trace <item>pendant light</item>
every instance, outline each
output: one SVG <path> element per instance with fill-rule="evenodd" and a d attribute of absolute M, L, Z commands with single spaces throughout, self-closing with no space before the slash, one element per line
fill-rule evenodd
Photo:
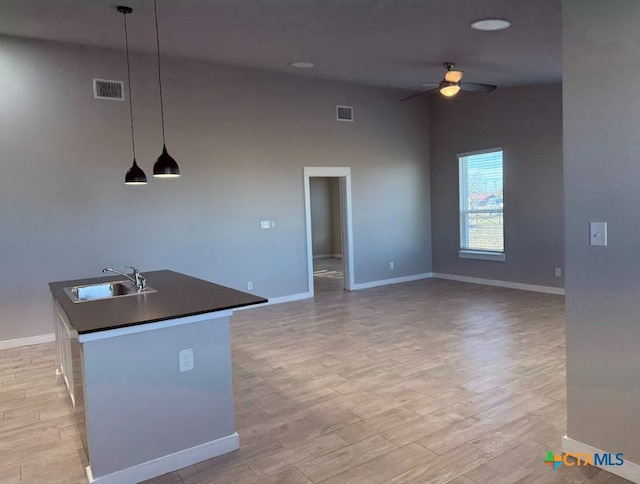
<path fill-rule="evenodd" d="M 128 36 L 126 15 L 134 12 L 132 8 L 125 6 L 117 6 L 117 11 L 123 14 L 124 24 L 127 69 L 130 111 L 131 131 L 132 146 L 133 152 L 133 165 L 127 172 L 125 178 L 125 184 L 130 185 L 143 185 L 147 183 L 146 175 L 141 168 L 137 165 L 136 158 L 134 135 L 134 128 L 132 104 L 131 88 L 130 65 L 129 59 Z"/>
<path fill-rule="evenodd" d="M 177 163 L 174 158 L 169 155 L 166 148 L 165 137 L 164 115 L 163 104 L 163 98 L 161 76 L 160 49 L 158 21 L 156 0 L 154 0 L 154 7 L 156 31 L 157 49 L 158 78 L 160 97 L 160 103 L 162 127 L 163 149 L 161 154 L 155 163 L 153 169 L 153 176 L 160 178 L 172 178 L 180 176 L 180 171 Z"/>

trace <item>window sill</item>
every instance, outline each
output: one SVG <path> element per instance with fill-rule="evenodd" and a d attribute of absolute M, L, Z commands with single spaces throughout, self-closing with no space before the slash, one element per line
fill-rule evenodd
<path fill-rule="evenodd" d="M 505 254 L 500 252 L 481 251 L 471 250 L 461 250 L 458 252 L 459 258 L 468 259 L 484 260 L 493 261 L 497 261 L 504 262 L 506 259 Z"/>

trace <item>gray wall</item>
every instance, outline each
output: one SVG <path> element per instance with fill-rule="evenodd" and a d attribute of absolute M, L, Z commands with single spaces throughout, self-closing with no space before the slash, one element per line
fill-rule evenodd
<path fill-rule="evenodd" d="M 311 214 L 312 230 L 312 250 L 314 257 L 331 256 L 342 256 L 340 200 L 339 179 L 335 177 L 310 177 Z"/>
<path fill-rule="evenodd" d="M 640 72 L 638 37 L 639 2 L 632 0 L 563 0 L 564 155 L 565 180 L 567 375 L 569 437 L 608 452 L 622 452 L 626 460 L 640 464 L 640 350 L 640 263 L 638 257 L 640 242 L 640 200 L 638 188 L 640 180 L 638 133 L 640 122 L 640 98 L 635 80 Z M 608 221 L 608 247 L 589 247 L 589 221 Z"/>
<path fill-rule="evenodd" d="M 450 99 L 435 96 L 432 101 L 431 164 L 432 182 L 433 272 L 548 286 L 563 287 L 563 278 L 555 277 L 554 268 L 563 267 L 562 132 L 562 93 L 560 84 L 501 88 L 490 94 L 465 93 Z M 502 146 L 504 159 L 504 180 L 505 262 L 459 259 L 457 252 L 459 248 L 458 153 L 484 149 Z"/>
<path fill-rule="evenodd" d="M 431 271 L 428 115 L 424 105 L 398 103 L 399 92 L 168 58 L 163 62 L 167 147 L 180 164 L 183 176 L 170 181 L 151 178 L 152 164 L 162 148 L 155 57 L 134 55 L 131 62 L 138 162 L 151 180 L 147 187 L 126 187 L 122 180 L 132 161 L 127 103 L 93 100 L 91 78 L 126 79 L 125 53 L 6 37 L 0 39 L 0 157 L 3 173 L 0 179 L 0 341 L 53 332 L 47 282 L 100 275 L 101 268 L 136 264 L 142 271 L 167 268 L 242 289 L 250 279 L 257 294 L 274 298 L 308 291 L 303 179 L 303 166 L 350 166 L 352 171 L 355 280 L 359 283 Z M 335 104 L 354 105 L 355 123 L 340 123 L 335 120 Z M 276 229 L 260 230 L 259 221 L 276 220 Z M 396 269 L 390 272 L 388 260 L 396 260 Z"/>
<path fill-rule="evenodd" d="M 336 254 L 341 254 L 341 247 L 339 243 L 336 246 L 336 239 L 340 242 L 340 224 L 339 199 L 335 199 L 336 194 L 339 198 L 339 191 L 336 193 L 335 186 L 339 187 L 338 178 L 322 177 L 310 177 L 310 184 L 311 214 L 312 230 L 312 250 L 314 257 L 330 256 Z"/>

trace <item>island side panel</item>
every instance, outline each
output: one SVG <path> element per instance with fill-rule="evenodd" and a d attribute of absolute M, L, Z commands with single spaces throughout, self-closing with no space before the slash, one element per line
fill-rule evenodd
<path fill-rule="evenodd" d="M 84 363 L 84 393 L 91 468 L 94 478 L 229 436 L 234 433 L 234 420 L 229 317 L 216 317 L 213 312 L 211 318 L 203 321 L 92 341 L 83 343 Z M 193 348 L 194 358 L 194 370 L 179 372 L 179 350 Z"/>

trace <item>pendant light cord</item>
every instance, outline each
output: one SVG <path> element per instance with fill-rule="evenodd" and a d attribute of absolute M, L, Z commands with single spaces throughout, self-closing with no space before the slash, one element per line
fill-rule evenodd
<path fill-rule="evenodd" d="M 160 97 L 161 120 L 162 126 L 162 130 L 163 146 L 166 145 L 165 140 L 164 110 L 163 107 L 163 97 L 161 75 L 160 47 L 159 35 L 158 22 L 157 9 L 157 5 L 156 0 L 154 0 L 154 6 L 155 22 L 156 30 L 157 52 L 158 78 Z"/>
<path fill-rule="evenodd" d="M 132 104 L 131 85 L 129 54 L 128 39 L 127 24 L 126 17 L 127 13 L 123 13 L 124 19 L 125 41 L 126 50 L 127 68 L 128 83 L 129 97 L 130 117 L 131 125 L 131 133 L 133 153 L 134 161 L 136 157 L 135 143 L 134 136 L 134 125 Z"/>

